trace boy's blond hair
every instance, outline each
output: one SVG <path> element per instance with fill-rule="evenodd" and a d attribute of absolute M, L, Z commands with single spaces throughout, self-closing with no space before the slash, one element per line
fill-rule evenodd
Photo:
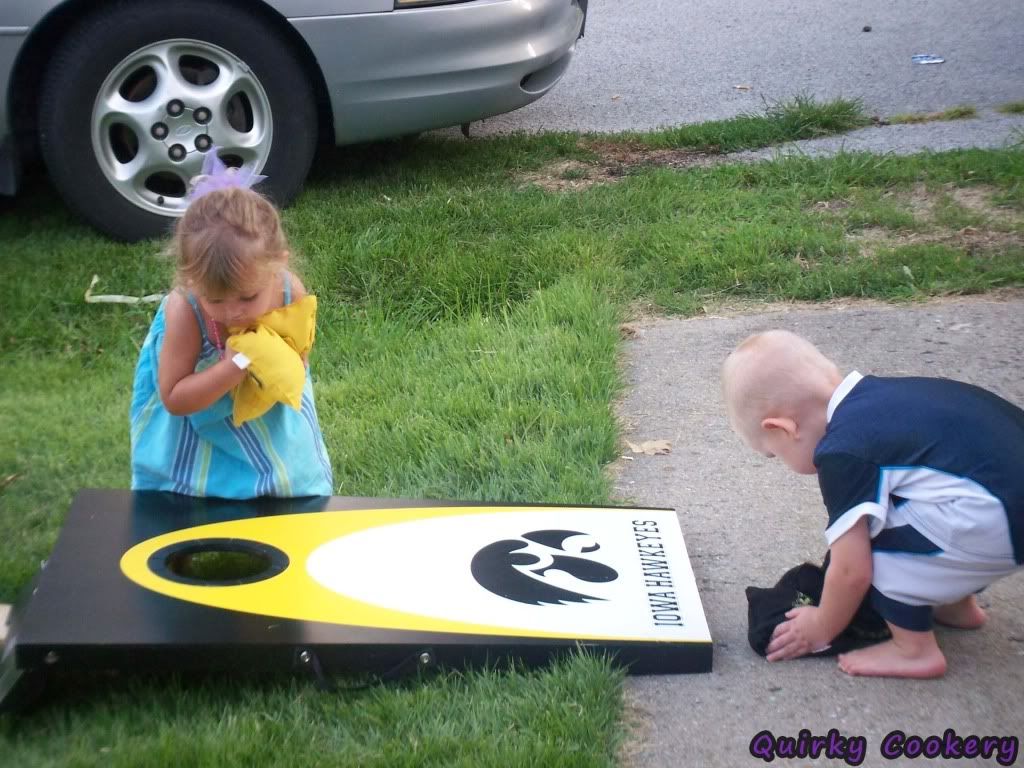
<path fill-rule="evenodd" d="M 746 439 L 753 435 L 761 420 L 770 416 L 796 416 L 801 410 L 803 405 L 820 393 L 831 388 L 831 382 L 840 376 L 838 368 L 809 341 L 789 331 L 773 330 L 749 336 L 732 352 L 723 365 L 722 374 L 723 395 L 733 429 Z"/>
<path fill-rule="evenodd" d="M 176 261 L 176 284 L 198 291 L 209 297 L 219 297 L 235 291 L 245 292 L 264 279 L 268 271 L 279 268 L 287 257 L 289 246 L 281 225 L 280 215 L 272 203 L 254 190 L 237 187 L 229 187 L 208 192 L 191 203 L 177 223 L 169 249 Z"/>

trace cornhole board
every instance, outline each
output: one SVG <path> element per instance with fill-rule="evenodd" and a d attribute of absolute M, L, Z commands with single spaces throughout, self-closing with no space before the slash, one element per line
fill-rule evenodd
<path fill-rule="evenodd" d="M 52 553 L 10 615 L 0 668 L 0 704 L 18 688 L 65 670 L 308 669 L 318 674 L 385 673 L 400 664 L 470 666 L 514 658 L 533 666 L 579 646 L 607 653 L 634 674 L 710 672 L 713 644 L 676 514 L 666 509 L 507 504 L 338 497 L 217 501 L 148 492 L 84 490 L 76 496 Z M 247 565 L 242 573 L 197 574 L 185 566 L 193 558 L 219 552 L 240 555 Z"/>

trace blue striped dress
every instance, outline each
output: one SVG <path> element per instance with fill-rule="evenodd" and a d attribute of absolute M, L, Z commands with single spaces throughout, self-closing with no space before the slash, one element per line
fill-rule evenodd
<path fill-rule="evenodd" d="M 174 416 L 166 410 L 160 397 L 156 373 L 165 330 L 165 298 L 157 311 L 142 348 L 136 368 L 130 412 L 132 489 L 168 491 L 185 495 L 243 499 L 265 496 L 290 497 L 330 495 L 333 490 L 332 471 L 317 418 L 311 379 L 308 371 L 299 411 L 278 402 L 264 416 L 235 427 L 232 422 L 232 401 L 229 393 L 204 410 L 185 416 Z M 198 321 L 203 343 L 196 367 L 197 372 L 219 361 L 220 352 L 211 341 L 196 299 L 190 293 L 187 297 Z M 291 281 L 285 277 L 284 304 L 291 303 Z"/>

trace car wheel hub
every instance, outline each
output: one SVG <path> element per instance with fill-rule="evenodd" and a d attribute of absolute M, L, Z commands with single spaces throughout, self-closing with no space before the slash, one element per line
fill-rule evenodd
<path fill-rule="evenodd" d="M 245 165 L 261 172 L 271 151 L 273 124 L 269 100 L 261 84 L 245 63 L 221 47 L 197 40 L 176 39 L 163 41 L 138 49 L 115 66 L 97 93 L 92 116 L 92 146 L 98 165 L 112 186 L 134 205 L 161 216 L 179 216 L 186 208 L 189 180 L 200 173 L 204 154 L 216 144 L 219 156 L 231 167 Z"/>

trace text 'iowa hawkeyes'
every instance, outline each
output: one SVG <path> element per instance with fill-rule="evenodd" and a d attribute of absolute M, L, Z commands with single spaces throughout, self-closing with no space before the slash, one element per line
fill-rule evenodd
<path fill-rule="evenodd" d="M 632 526 L 643 573 L 649 606 L 654 626 L 683 626 L 682 616 L 680 611 L 664 544 L 656 521 L 634 520 Z"/>

